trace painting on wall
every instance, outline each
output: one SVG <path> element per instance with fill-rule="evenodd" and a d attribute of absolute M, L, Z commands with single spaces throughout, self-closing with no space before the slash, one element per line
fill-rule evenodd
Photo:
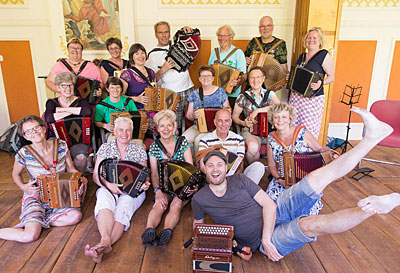
<path fill-rule="evenodd" d="M 66 41 L 68 41 L 73 38 L 79 38 L 83 43 L 85 50 L 102 50 L 106 49 L 105 42 L 109 37 L 116 37 L 120 38 L 120 28 L 119 15 L 118 0 L 62 0 Z"/>

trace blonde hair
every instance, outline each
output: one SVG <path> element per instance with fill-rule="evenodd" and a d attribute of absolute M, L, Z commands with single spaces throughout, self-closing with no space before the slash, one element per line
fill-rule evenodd
<path fill-rule="evenodd" d="M 290 124 L 293 124 L 295 120 L 296 116 L 296 108 L 286 103 L 280 103 L 278 104 L 272 104 L 268 112 L 268 120 L 270 124 L 273 124 L 273 117 L 274 115 L 283 111 L 285 111 L 289 112 Z"/>
<path fill-rule="evenodd" d="M 176 115 L 172 110 L 166 109 L 167 110 L 162 110 L 156 114 L 153 118 L 153 119 L 157 126 L 159 126 L 160 119 L 161 120 L 165 118 L 169 119 L 173 124 L 175 123 L 176 119 Z"/>
<path fill-rule="evenodd" d="M 319 40 L 320 45 L 319 46 L 320 49 L 323 48 L 326 43 L 325 37 L 323 31 L 320 27 L 314 27 L 309 30 L 308 31 L 304 37 L 303 44 L 304 48 L 307 48 L 306 41 L 308 36 L 310 32 L 315 31 L 317 32 Z"/>

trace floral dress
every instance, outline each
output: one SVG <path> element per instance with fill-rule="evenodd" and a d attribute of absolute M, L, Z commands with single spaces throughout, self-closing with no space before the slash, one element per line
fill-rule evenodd
<path fill-rule="evenodd" d="M 306 128 L 302 128 L 299 133 L 295 141 L 293 152 L 296 153 L 306 153 L 310 151 L 310 148 L 306 145 L 304 141 L 304 137 L 306 132 Z M 266 191 L 270 198 L 275 201 L 279 196 L 282 192 L 286 190 L 274 177 L 268 186 Z M 272 135 L 268 135 L 268 141 L 270 146 L 272 150 L 274 161 L 279 165 L 279 156 L 284 152 L 286 152 L 285 148 L 278 143 Z M 323 206 L 320 198 L 310 210 L 309 215 L 317 215 Z M 281 177 L 285 175 L 280 171 L 278 167 L 278 171 Z M 290 150 L 292 150 L 292 144 L 286 147 Z"/>

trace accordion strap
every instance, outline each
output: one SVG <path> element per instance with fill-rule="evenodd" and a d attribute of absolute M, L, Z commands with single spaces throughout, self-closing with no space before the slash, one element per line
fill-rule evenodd
<path fill-rule="evenodd" d="M 211 147 L 210 147 L 206 149 L 199 151 L 194 154 L 193 159 L 195 159 L 195 164 L 197 164 L 202 158 L 206 156 L 206 154 L 214 150 L 217 150 L 223 148 L 223 146 L 221 145 L 216 145 Z"/>
<path fill-rule="evenodd" d="M 177 152 L 181 145 L 184 138 L 184 136 L 180 136 L 176 142 L 175 144 L 175 148 L 173 153 L 172 156 L 168 153 L 165 147 L 162 143 L 160 139 L 158 138 L 155 139 L 156 144 L 160 147 L 161 151 L 167 156 L 169 160 L 172 160 L 175 156 Z"/>
<path fill-rule="evenodd" d="M 278 143 L 280 145 L 288 152 L 292 153 L 293 152 L 296 140 L 301 129 L 305 127 L 303 126 L 296 126 L 293 136 L 291 145 L 291 149 L 289 151 L 289 149 L 284 143 L 281 138 L 280 138 L 276 132 L 276 131 L 270 133 L 270 134 Z"/>
<path fill-rule="evenodd" d="M 86 66 L 89 61 L 85 60 L 80 67 L 77 73 L 75 73 L 75 72 L 69 64 L 65 59 L 61 59 L 61 62 L 65 65 L 68 70 L 72 72 L 75 76 L 78 76 Z"/>
<path fill-rule="evenodd" d="M 266 52 L 264 52 L 264 50 L 260 41 L 256 36 L 255 39 L 255 40 L 262 53 L 266 53 L 267 54 L 277 47 L 277 46 L 283 42 L 283 40 L 280 40 L 276 43 Z"/>
<path fill-rule="evenodd" d="M 149 85 L 154 87 L 155 85 L 155 83 L 153 79 L 149 68 L 145 66 L 146 72 L 147 70 L 148 78 L 138 69 L 136 67 L 132 66 L 131 69 L 139 75 L 143 80 L 149 84 Z"/>
<path fill-rule="evenodd" d="M 102 105 L 117 111 L 120 112 L 124 112 L 128 104 L 131 99 L 132 98 L 127 98 L 125 102 L 122 110 L 114 106 L 102 101 L 98 102 L 98 104 Z"/>
<path fill-rule="evenodd" d="M 217 48 L 215 48 L 215 52 L 217 59 L 218 63 L 222 64 L 231 56 L 239 49 L 236 46 L 221 62 L 220 57 L 219 49 Z"/>
<path fill-rule="evenodd" d="M 59 143 L 58 139 L 53 139 L 53 170 L 50 169 L 50 168 L 41 157 L 37 152 L 37 151 L 33 149 L 34 148 L 29 145 L 25 146 L 26 148 L 32 155 L 42 166 L 43 168 L 52 174 L 55 174 L 58 161 L 58 149 Z"/>
<path fill-rule="evenodd" d="M 204 108 L 204 94 L 203 89 L 201 86 L 199 89 L 199 95 L 201 103 L 201 107 Z"/>
<path fill-rule="evenodd" d="M 112 66 L 113 66 L 119 70 L 121 70 L 125 68 L 127 67 L 124 67 L 124 61 L 123 63 L 123 67 L 120 66 L 113 62 L 109 60 L 102 60 L 105 62 Z"/>
<path fill-rule="evenodd" d="M 156 48 L 152 49 L 148 54 L 147 56 L 148 58 L 150 54 L 154 52 L 156 52 L 163 51 L 168 52 L 168 49 L 162 48 Z"/>
<path fill-rule="evenodd" d="M 241 93 L 252 103 L 252 104 L 258 108 L 262 108 L 262 107 L 266 102 L 267 101 L 269 96 L 270 90 L 267 90 L 267 91 L 264 96 L 260 103 L 261 104 L 257 104 L 255 100 L 249 95 L 244 91 L 244 92 Z"/>

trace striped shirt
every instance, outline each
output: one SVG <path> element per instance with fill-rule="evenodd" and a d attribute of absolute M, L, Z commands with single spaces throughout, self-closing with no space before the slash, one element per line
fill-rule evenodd
<path fill-rule="evenodd" d="M 243 137 L 231 131 L 230 130 L 227 137 L 225 140 L 221 140 L 217 135 L 215 129 L 214 131 L 208 134 L 201 138 L 199 145 L 199 151 L 218 145 L 222 145 L 225 149 L 238 155 L 244 156 L 245 154 L 245 143 Z"/>

